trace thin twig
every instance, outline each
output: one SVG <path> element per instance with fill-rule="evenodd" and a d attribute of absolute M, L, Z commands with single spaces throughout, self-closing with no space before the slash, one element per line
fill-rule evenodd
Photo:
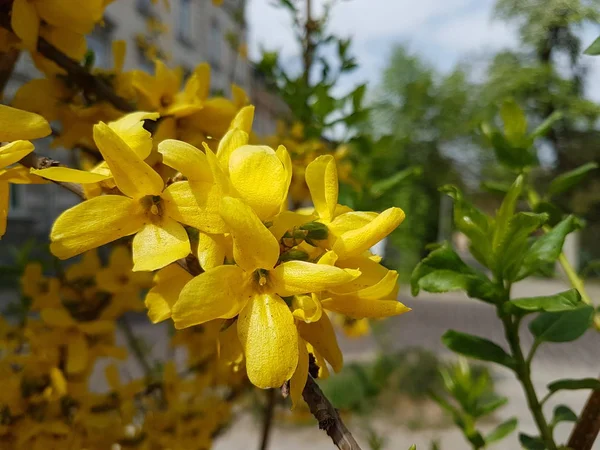
<path fill-rule="evenodd" d="M 570 436 L 567 446 L 574 450 L 591 450 L 596 439 L 600 431 L 600 389 L 592 392 Z"/>
<path fill-rule="evenodd" d="M 263 425 L 262 431 L 261 442 L 259 450 L 267 450 L 269 441 L 270 434 L 272 429 L 274 414 L 276 403 L 276 389 L 270 389 L 266 391 L 267 403 L 264 408 Z"/>
<path fill-rule="evenodd" d="M 58 166 L 65 167 L 60 162 L 44 156 L 39 156 L 32 152 L 20 160 L 19 163 L 28 168 L 41 169 Z M 83 200 L 87 199 L 86 198 L 84 191 L 81 185 L 76 183 L 53 181 L 55 183 L 79 196 Z"/>
<path fill-rule="evenodd" d="M 77 61 L 72 59 L 42 37 L 38 39 L 37 51 L 42 55 L 55 63 L 67 72 L 69 79 L 79 86 L 88 95 L 92 94 L 97 100 L 101 100 L 109 102 L 116 108 L 122 111 L 129 112 L 135 111 L 135 109 L 129 101 L 119 96 L 100 78 L 94 75 Z M 10 17 L 5 13 L 0 16 L 0 26 L 12 32 L 11 21 Z"/>
<path fill-rule="evenodd" d="M 303 397 L 309 407 L 310 411 L 317 420 L 319 424 L 319 428 L 325 430 L 332 440 L 335 445 L 341 450 L 362 450 L 343 422 L 337 411 L 323 393 L 320 388 L 311 375 L 308 375 L 308 379 L 303 391 Z"/>

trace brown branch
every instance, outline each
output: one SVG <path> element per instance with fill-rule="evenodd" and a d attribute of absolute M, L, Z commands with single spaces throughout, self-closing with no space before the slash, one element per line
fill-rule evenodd
<path fill-rule="evenodd" d="M 572 432 L 567 445 L 570 449 L 577 450 L 591 450 L 596 439 L 600 431 L 600 389 L 592 392 L 581 414 L 579 419 Z"/>
<path fill-rule="evenodd" d="M 78 62 L 70 58 L 41 36 L 38 40 L 37 51 L 42 55 L 55 63 L 67 72 L 68 78 L 80 87 L 86 94 L 94 96 L 97 100 L 101 100 L 109 102 L 117 109 L 127 112 L 132 112 L 136 110 L 127 100 L 119 96 L 101 79 L 93 74 Z M 10 16 L 3 13 L 0 17 L 0 26 L 12 32 L 11 21 Z"/>
<path fill-rule="evenodd" d="M 39 156 L 32 152 L 20 160 L 19 163 L 28 168 L 41 169 L 58 166 L 65 167 L 60 162 L 44 156 Z M 81 185 L 76 183 L 52 181 L 54 183 L 70 191 L 79 196 L 83 200 L 87 199 L 86 198 L 84 191 Z"/>
<path fill-rule="evenodd" d="M 323 393 L 320 388 L 311 375 L 308 375 L 308 379 L 303 391 L 303 397 L 309 407 L 310 411 L 317 420 L 319 424 L 319 428 L 325 430 L 332 440 L 335 445 L 341 450 L 362 450 L 351 433 L 346 427 L 337 411 Z"/>

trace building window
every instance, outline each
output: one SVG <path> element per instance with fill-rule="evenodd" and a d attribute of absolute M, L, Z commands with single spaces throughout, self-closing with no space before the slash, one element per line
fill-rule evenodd
<path fill-rule="evenodd" d="M 210 41 L 209 39 L 210 47 L 210 61 L 211 65 L 215 70 L 219 70 L 221 61 L 222 49 L 222 42 L 223 38 L 219 22 L 217 18 L 213 17 L 211 21 L 210 30 Z"/>
<path fill-rule="evenodd" d="M 192 9 L 192 4 L 191 0 L 180 0 L 179 5 L 178 30 L 178 38 L 184 43 L 189 45 L 193 42 Z"/>

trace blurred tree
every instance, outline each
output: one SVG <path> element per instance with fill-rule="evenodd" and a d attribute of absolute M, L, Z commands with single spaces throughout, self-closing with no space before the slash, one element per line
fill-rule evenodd
<path fill-rule="evenodd" d="M 404 184 L 386 194 L 382 199 L 400 205 L 405 209 L 407 216 L 404 226 L 391 236 L 391 245 L 398 253 L 394 258 L 394 263 L 402 269 L 410 270 L 419 259 L 426 244 L 437 240 L 440 202 L 438 187 L 444 183 L 473 180 L 478 171 L 462 163 L 476 158 L 464 156 L 478 149 L 474 142 L 477 138 L 472 132 L 478 122 L 473 106 L 473 85 L 468 81 L 465 71 L 458 69 L 446 76 L 442 76 L 417 56 L 398 45 L 394 50 L 388 66 L 384 71 L 381 83 L 374 93 L 371 124 L 377 135 L 386 136 L 376 146 L 363 146 L 367 157 L 371 159 L 369 179 L 382 179 L 408 167 L 417 165 L 422 167 L 423 176 L 409 184 Z M 464 177 L 457 176 L 457 166 Z"/>
<path fill-rule="evenodd" d="M 546 138 L 545 146 L 550 149 L 554 161 L 553 168 L 541 175 L 541 182 L 549 181 L 558 173 L 573 169 L 587 162 L 600 160 L 600 134 L 595 125 L 600 114 L 600 107 L 585 97 L 587 68 L 585 62 L 581 57 L 583 51 L 580 33 L 583 26 L 600 23 L 600 0 L 549 0 L 542 2 L 534 0 L 498 0 L 496 4 L 496 16 L 502 19 L 517 24 L 522 44 L 518 50 L 502 52 L 494 57 L 489 67 L 482 98 L 486 105 L 496 105 L 508 96 L 514 97 L 520 105 L 526 108 L 529 119 L 534 126 L 556 111 L 561 111 L 563 119 L 555 123 Z M 591 244 L 600 229 L 600 198 L 596 193 L 600 185 L 600 171 L 594 171 L 587 182 L 571 193 L 558 199 L 561 206 L 584 216 L 590 223 L 583 238 Z M 592 249 L 587 258 L 598 257 L 600 248 L 590 248 L 587 243 L 582 247 Z"/>

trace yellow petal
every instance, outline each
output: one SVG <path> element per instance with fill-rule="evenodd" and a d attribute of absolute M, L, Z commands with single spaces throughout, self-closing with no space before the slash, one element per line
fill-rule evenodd
<path fill-rule="evenodd" d="M 287 210 L 287 201 L 288 193 L 293 173 L 293 167 L 290 155 L 286 148 L 280 144 L 276 151 L 277 156 L 281 161 L 285 171 L 286 175 L 286 180 L 284 190 L 284 195 L 282 201 L 282 210 Z"/>
<path fill-rule="evenodd" d="M 298 405 L 302 398 L 302 393 L 307 381 L 309 370 L 309 356 L 304 341 L 299 338 L 298 347 L 299 357 L 296 369 L 290 381 L 290 396 L 292 403 L 292 410 Z"/>
<path fill-rule="evenodd" d="M 223 264 L 226 253 L 226 247 L 225 240 L 223 235 L 208 234 L 200 232 L 199 235 L 197 255 L 201 266 L 205 271 Z"/>
<path fill-rule="evenodd" d="M 153 112 L 135 112 L 126 115 L 116 121 L 109 122 L 108 125 L 141 159 L 146 159 L 150 155 L 153 145 L 151 133 L 144 128 L 144 120 L 156 120 L 160 114 Z"/>
<path fill-rule="evenodd" d="M 401 208 L 392 207 L 379 214 L 377 218 L 361 228 L 346 232 L 339 236 L 335 242 L 332 250 L 337 254 L 341 260 L 354 256 L 357 256 L 366 251 L 385 237 L 395 229 L 404 219 L 405 215 Z"/>
<path fill-rule="evenodd" d="M 110 168 L 115 181 L 120 190 L 125 194 L 133 198 L 140 198 L 147 195 L 158 195 L 162 192 L 164 185 L 162 178 L 131 149 L 109 126 L 102 122 L 94 126 L 93 131 L 94 140 L 108 165 Z"/>
<path fill-rule="evenodd" d="M 188 235 L 183 226 L 174 220 L 168 217 L 163 217 L 161 221 L 156 223 L 148 223 L 134 236 L 132 249 L 134 265 L 133 271 L 151 271 L 164 267 L 173 262 L 188 255 L 191 251 Z"/>
<path fill-rule="evenodd" d="M 396 291 L 397 286 L 398 274 L 396 271 L 390 270 L 378 283 L 356 292 L 355 296 L 365 299 L 369 299 L 376 300 L 374 299 L 392 298 L 391 294 Z"/>
<path fill-rule="evenodd" d="M 70 334 L 67 343 L 67 357 L 66 372 L 69 374 L 78 374 L 84 371 L 87 366 L 89 357 L 88 346 L 84 335 L 80 333 L 75 333 L 71 335 Z"/>
<path fill-rule="evenodd" d="M 286 184 L 287 176 L 283 165 L 271 147 L 245 145 L 232 152 L 229 161 L 229 172 L 232 184 L 240 195 L 253 209 L 261 220 L 266 221 L 270 219 L 279 212 L 284 197 L 286 193 Z"/>
<path fill-rule="evenodd" d="M 194 277 L 177 264 L 172 264 L 157 272 L 154 279 L 155 286 L 147 293 L 145 300 L 145 304 L 148 309 L 148 316 L 153 323 L 158 323 L 171 317 L 171 311 L 173 306 L 178 299 L 182 288 Z"/>
<path fill-rule="evenodd" d="M 234 258 L 238 266 L 248 272 L 261 268 L 269 270 L 273 268 L 279 258 L 279 245 L 277 241 L 256 215 L 251 208 L 238 198 L 226 197 L 221 201 L 221 215 L 227 226 L 233 239 L 233 248 Z"/>
<path fill-rule="evenodd" d="M 68 389 L 67 388 L 67 382 L 61 370 L 55 367 L 51 368 L 49 373 L 51 381 L 52 386 L 55 391 L 57 395 L 62 396 L 66 394 Z"/>
<path fill-rule="evenodd" d="M 31 142 L 22 140 L 18 140 L 7 144 L 1 147 L 0 148 L 0 168 L 3 168 L 7 166 L 15 163 L 34 150 L 34 146 Z"/>
<path fill-rule="evenodd" d="M 336 216 L 332 222 L 328 224 L 328 228 L 331 234 L 336 237 L 340 236 L 346 232 L 364 227 L 378 217 L 378 214 L 374 212 L 350 211 Z"/>
<path fill-rule="evenodd" d="M 93 198 L 71 208 L 61 214 L 54 223 L 50 235 L 52 242 L 50 248 L 53 254 L 61 259 L 66 259 L 121 238 L 135 233 L 143 227 L 145 220 L 145 216 L 137 203 L 124 196 L 108 195 Z"/>
<path fill-rule="evenodd" d="M 283 211 L 275 217 L 269 229 L 274 236 L 279 241 L 287 231 L 291 230 L 295 227 L 302 225 L 313 220 L 313 217 L 290 211 Z"/>
<path fill-rule="evenodd" d="M 317 158 L 306 167 L 305 178 L 310 191 L 312 200 L 319 217 L 323 220 L 329 222 L 333 217 L 338 199 L 338 181 L 336 164 L 333 156 L 329 155 L 322 155 Z"/>
<path fill-rule="evenodd" d="M 237 326 L 233 324 L 219 333 L 218 341 L 219 345 L 218 349 L 219 359 L 226 362 L 229 365 L 234 365 L 234 371 L 243 360 L 243 349 L 238 337 Z"/>
<path fill-rule="evenodd" d="M 232 121 L 230 125 L 230 130 L 236 129 L 236 128 L 248 134 L 251 132 L 255 109 L 251 104 L 240 109 Z"/>
<path fill-rule="evenodd" d="M 112 43 L 112 49 L 114 64 L 114 70 L 118 73 L 122 71 L 124 64 L 126 53 L 126 41 L 122 40 L 114 40 Z"/>
<path fill-rule="evenodd" d="M 93 320 L 95 321 L 80 322 L 77 324 L 77 328 L 84 333 L 88 335 L 103 335 L 110 334 L 114 333 L 115 329 L 115 322 L 111 320 Z"/>
<path fill-rule="evenodd" d="M 101 20 L 104 9 L 104 4 L 105 0 L 87 0 L 84 2 L 72 2 L 61 0 L 44 0 L 35 3 L 41 17 L 48 23 L 58 27 L 69 23 L 69 28 L 78 33 L 83 34 L 89 33 L 92 29 L 95 23 Z"/>
<path fill-rule="evenodd" d="M 220 202 L 219 192 L 212 183 L 203 183 L 195 182 L 193 185 L 186 181 L 174 183 L 167 187 L 161 197 L 163 201 L 165 214 L 175 220 L 208 233 L 222 233 L 226 231 L 226 226 L 217 209 Z"/>
<path fill-rule="evenodd" d="M 240 313 L 238 319 L 238 335 L 246 356 L 246 368 L 248 377 L 255 386 L 263 389 L 280 387 L 293 376 L 298 363 L 298 336 L 293 317 L 288 307 L 280 297 L 267 294 L 260 294 L 251 299 Z"/>
<path fill-rule="evenodd" d="M 318 321 L 321 317 L 322 313 L 321 303 L 315 292 L 310 295 L 297 295 L 293 297 L 292 304 L 292 309 L 294 317 L 305 322 L 309 323 Z"/>
<path fill-rule="evenodd" d="M 234 104 L 237 109 L 241 108 L 247 104 L 249 100 L 248 96 L 244 90 L 244 89 L 239 86 L 233 83 L 231 86 L 232 95 L 232 99 Z"/>
<path fill-rule="evenodd" d="M 389 270 L 380 264 L 367 257 L 360 255 L 362 256 L 353 257 L 334 263 L 339 267 L 357 269 L 361 271 L 361 276 L 347 284 L 338 286 L 331 290 L 338 293 L 351 293 L 375 285 L 387 275 Z M 390 297 L 391 298 L 395 298 L 395 295 Z"/>
<path fill-rule="evenodd" d="M 360 275 L 360 271 L 349 269 L 341 269 L 337 267 L 300 261 L 289 261 L 281 264 L 270 272 L 270 276 L 274 291 L 282 296 L 287 296 L 313 292 L 317 292 L 345 283 L 352 281 Z"/>
<path fill-rule="evenodd" d="M 52 167 L 44 169 L 31 169 L 31 173 L 44 178 L 55 181 L 77 183 L 83 184 L 90 183 L 95 183 L 112 178 L 112 176 L 64 167 Z"/>
<path fill-rule="evenodd" d="M 311 323 L 297 322 L 298 331 L 303 339 L 311 343 L 316 350 L 331 364 L 335 372 L 339 372 L 343 366 L 343 357 L 338 345 L 336 336 L 332 325 L 327 314 L 322 314 L 319 321 Z"/>
<path fill-rule="evenodd" d="M 61 328 L 65 328 L 74 327 L 76 323 L 69 313 L 65 309 L 61 308 L 48 308 L 42 310 L 40 314 L 42 320 L 47 324 L 54 327 Z"/>
<path fill-rule="evenodd" d="M 13 4 L 11 18 L 11 25 L 14 32 L 23 42 L 23 43 L 28 50 L 35 51 L 37 47 L 38 35 L 40 24 L 40 19 L 34 3 L 28 0 L 15 0 Z M 13 140 L 0 138 L 0 141 Z M 4 132 L 7 128 L 0 127 Z"/>
<path fill-rule="evenodd" d="M 229 170 L 229 162 L 232 152 L 248 143 L 249 138 L 248 133 L 237 128 L 233 128 L 227 132 L 220 141 L 217 150 L 216 155 L 221 165 L 227 173 Z"/>
<path fill-rule="evenodd" d="M 180 329 L 204 323 L 214 319 L 235 317 L 245 305 L 252 294 L 249 285 L 249 279 L 239 267 L 232 265 L 224 265 L 212 269 L 194 278 L 185 285 L 172 309 L 172 315 L 176 329 Z"/>
<path fill-rule="evenodd" d="M 200 150 L 192 145 L 182 141 L 171 139 L 166 139 L 159 143 L 158 150 L 163 156 L 163 163 L 173 168 L 181 173 L 191 181 L 212 181 L 212 175 L 205 154 Z"/>
<path fill-rule="evenodd" d="M 367 318 L 380 318 L 398 315 L 412 310 L 396 300 L 370 300 L 364 299 L 354 296 L 333 296 L 332 298 L 326 299 L 321 302 L 323 308 L 343 314 L 356 319 Z"/>

